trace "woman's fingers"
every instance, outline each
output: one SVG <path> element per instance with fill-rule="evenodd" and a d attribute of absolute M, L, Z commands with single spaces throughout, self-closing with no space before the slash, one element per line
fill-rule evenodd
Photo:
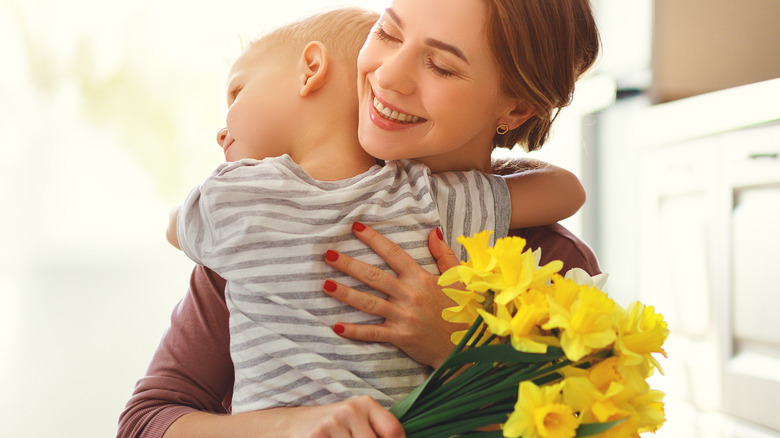
<path fill-rule="evenodd" d="M 328 405 L 322 405 L 311 408 L 310 415 L 303 416 L 300 421 L 294 425 L 293 436 L 306 436 L 312 438 L 375 438 L 404 438 L 405 434 L 399 420 L 392 414 L 373 399 L 367 396 L 361 396 Z"/>
<path fill-rule="evenodd" d="M 374 315 L 386 318 L 391 315 L 392 307 L 388 301 L 365 292 L 358 291 L 331 280 L 326 280 L 323 285 L 323 290 L 334 298 L 358 310 Z"/>
<path fill-rule="evenodd" d="M 461 264 L 454 252 L 443 239 L 441 230 L 438 228 L 430 232 L 428 240 L 429 250 L 437 262 L 437 264 L 440 274 L 453 267 Z"/>
<path fill-rule="evenodd" d="M 380 323 L 355 325 L 341 323 L 334 326 L 336 333 L 346 338 L 365 341 L 389 342 L 402 350 L 418 362 L 435 367 L 441 364 L 453 348 L 450 338 L 453 331 L 461 329 L 460 325 L 449 324 L 441 318 L 442 310 L 455 304 L 441 289 L 437 282 L 438 277 L 428 272 L 396 244 L 372 229 L 361 224 L 354 224 L 353 229 L 356 236 L 384 259 L 397 275 L 359 261 L 330 249 L 325 255 L 326 263 L 377 291 L 387 294 L 385 299 L 341 285 L 330 280 L 323 285 L 323 289 L 333 297 L 359 310 L 382 317 L 384 321 Z M 445 270 L 458 263 L 448 246 L 441 241 L 430 241 L 439 237 L 435 229 L 429 240 L 432 252 L 436 257 L 439 268 Z"/>
<path fill-rule="evenodd" d="M 332 250 L 328 250 L 325 255 L 325 259 L 326 263 L 338 270 L 363 283 L 375 290 L 380 291 L 392 296 L 394 291 L 399 290 L 395 286 L 397 279 L 391 274 L 381 269 L 369 264 L 362 262 L 344 254 Z"/>
<path fill-rule="evenodd" d="M 372 430 L 376 433 L 379 438 L 404 438 L 405 436 L 404 430 L 398 419 L 389 411 L 381 407 L 376 401 L 373 402 L 377 404 L 369 410 L 369 421 Z M 358 437 L 362 435 L 354 435 Z"/>
<path fill-rule="evenodd" d="M 353 226 L 353 232 L 359 239 L 373 250 L 378 255 L 385 260 L 393 271 L 400 275 L 404 274 L 416 269 L 422 269 L 416 261 L 410 256 L 397 244 L 373 229 L 361 223 L 356 222 Z"/>

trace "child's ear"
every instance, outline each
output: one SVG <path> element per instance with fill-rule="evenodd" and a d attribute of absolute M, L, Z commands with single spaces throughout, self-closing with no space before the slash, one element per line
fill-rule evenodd
<path fill-rule="evenodd" d="M 325 46 L 320 41 L 314 41 L 307 44 L 302 53 L 299 62 L 299 68 L 301 81 L 300 84 L 300 96 L 305 97 L 321 88 L 327 81 L 328 77 L 329 59 L 329 55 Z"/>
<path fill-rule="evenodd" d="M 519 127 L 529 119 L 534 116 L 534 112 L 524 101 L 516 100 L 508 105 L 506 112 L 499 118 L 498 124 L 506 124 L 509 130 L 513 130 Z"/>

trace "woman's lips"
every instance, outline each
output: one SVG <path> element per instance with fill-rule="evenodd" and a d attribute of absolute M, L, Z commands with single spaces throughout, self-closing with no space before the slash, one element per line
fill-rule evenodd
<path fill-rule="evenodd" d="M 399 130 L 411 127 L 426 121 L 426 119 L 412 114 L 408 114 L 398 110 L 382 100 L 372 93 L 372 104 L 369 109 L 369 116 L 373 123 L 382 129 L 391 130 Z"/>
<path fill-rule="evenodd" d="M 419 116 L 403 113 L 386 106 L 381 103 L 378 98 L 374 97 L 373 102 L 372 101 L 373 106 L 381 115 L 389 120 L 396 121 L 403 123 L 414 123 L 420 120 Z"/>

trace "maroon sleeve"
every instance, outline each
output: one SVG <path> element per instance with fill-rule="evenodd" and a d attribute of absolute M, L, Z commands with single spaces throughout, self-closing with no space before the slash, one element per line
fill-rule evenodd
<path fill-rule="evenodd" d="M 601 273 L 598 261 L 592 250 L 587 244 L 561 225 L 556 223 L 551 225 L 514 230 L 510 230 L 510 235 L 520 236 L 526 239 L 526 246 L 532 249 L 541 248 L 542 258 L 540 263 L 545 264 L 552 260 L 561 260 L 565 264 L 560 273 L 566 273 L 570 268 L 578 267 L 586 271 L 592 276 Z"/>
<path fill-rule="evenodd" d="M 171 424 L 183 415 L 195 411 L 218 413 L 228 413 L 230 405 L 234 376 L 229 350 L 229 316 L 224 297 L 225 280 L 203 266 L 197 266 L 192 273 L 189 289 L 172 313 L 170 326 L 163 336 L 144 377 L 137 382 L 134 392 L 119 419 L 118 438 L 160 438 Z"/>

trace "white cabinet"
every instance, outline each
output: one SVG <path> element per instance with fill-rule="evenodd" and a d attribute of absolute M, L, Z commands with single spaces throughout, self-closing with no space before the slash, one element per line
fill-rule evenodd
<path fill-rule="evenodd" d="M 725 347 L 723 378 L 724 390 L 724 410 L 735 415 L 780 431 L 780 126 L 775 125 L 724 135 L 724 141 L 733 146 L 724 152 L 724 168 L 728 187 L 730 250 L 723 264 L 731 278 L 727 298 L 729 302 L 727 313 L 731 323 L 722 341 Z"/>
<path fill-rule="evenodd" d="M 666 370 L 665 389 L 670 397 L 690 401 L 697 406 L 707 409 L 719 409 L 722 397 L 720 371 L 721 354 L 718 332 L 718 288 L 722 283 L 717 274 L 718 254 L 723 242 L 718 241 L 720 225 L 716 214 L 720 142 L 714 137 L 649 149 L 642 154 L 640 184 L 641 190 L 639 291 L 642 301 L 655 306 L 665 317 L 672 334 L 667 344 L 667 352 L 673 359 L 665 363 Z"/>
<path fill-rule="evenodd" d="M 640 294 L 644 302 L 653 303 L 665 315 L 672 333 L 667 352 L 674 358 L 669 362 L 667 391 L 670 397 L 687 400 L 699 409 L 719 411 L 773 430 L 780 431 L 780 124 L 769 123 L 650 148 L 641 153 Z"/>
<path fill-rule="evenodd" d="M 618 294 L 625 296 L 634 291 L 634 297 L 656 307 L 667 319 L 671 333 L 667 346 L 669 359 L 662 362 L 667 376 L 658 380 L 659 387 L 667 392 L 669 400 L 681 400 L 694 408 L 693 428 L 713 438 L 780 437 L 780 103 L 780 79 L 662 104 L 609 113 L 605 122 L 612 130 L 620 122 L 620 133 L 609 135 L 608 156 L 600 158 L 599 219 L 600 224 L 597 251 L 606 272 L 632 263 L 637 266 L 630 282 L 622 280 Z M 741 427 L 737 432 L 701 426 L 715 415 Z M 637 199 L 633 207 L 626 200 Z M 624 155 L 618 161 L 616 151 Z M 755 435 L 744 433 L 749 428 Z M 609 219 L 619 215 L 620 221 Z"/>

